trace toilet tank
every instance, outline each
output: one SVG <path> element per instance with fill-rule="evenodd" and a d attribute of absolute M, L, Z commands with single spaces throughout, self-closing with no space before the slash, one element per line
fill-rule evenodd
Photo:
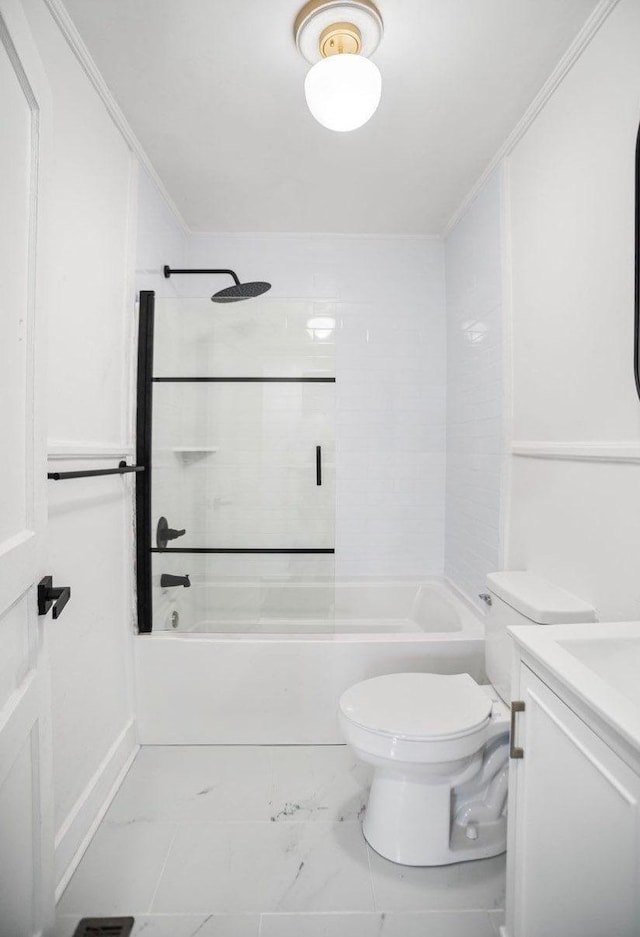
<path fill-rule="evenodd" d="M 537 576 L 524 571 L 494 572 L 486 577 L 491 603 L 486 617 L 485 666 L 488 678 L 505 703 L 511 703 L 512 641 L 506 630 L 510 625 L 543 625 L 583 622 L 593 622 L 597 620 L 594 608 L 576 596 Z"/>

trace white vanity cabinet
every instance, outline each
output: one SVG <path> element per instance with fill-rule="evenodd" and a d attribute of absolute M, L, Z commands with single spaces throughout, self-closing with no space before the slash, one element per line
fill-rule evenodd
<path fill-rule="evenodd" d="M 554 684 L 555 692 L 528 666 L 520 660 L 515 674 L 513 699 L 524 701 L 524 710 L 515 716 L 515 738 L 511 741 L 523 750 L 523 758 L 511 760 L 509 784 L 509 845 L 508 849 L 506 937 L 638 937 L 640 933 L 640 775 L 599 734 L 597 720 L 589 721 L 588 712 L 564 700 L 561 686 Z"/>

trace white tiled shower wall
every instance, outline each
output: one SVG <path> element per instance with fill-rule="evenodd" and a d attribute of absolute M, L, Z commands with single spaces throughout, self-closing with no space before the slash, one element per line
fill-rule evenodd
<path fill-rule="evenodd" d="M 140 186 L 139 288 L 155 288 L 159 295 L 204 296 L 221 286 L 221 280 L 203 277 L 162 280 L 152 275 L 165 263 L 191 266 L 230 265 L 245 279 L 270 279 L 272 299 L 313 301 L 316 313 L 336 318 L 336 574 L 337 578 L 446 575 L 471 598 L 483 591 L 485 573 L 500 567 L 500 489 L 503 458 L 502 211 L 502 177 L 496 172 L 443 243 L 436 239 L 261 235 L 185 235 L 176 228 L 171 237 L 165 208 L 150 181 L 143 179 Z"/>
<path fill-rule="evenodd" d="M 337 578 L 446 575 L 471 598 L 483 589 L 485 575 L 500 564 L 500 479 L 504 451 L 502 409 L 502 288 L 501 175 L 496 172 L 443 244 L 439 239 L 259 235 L 185 235 L 176 226 L 172 236 L 165 207 L 152 184 L 143 178 L 140 185 L 139 288 L 154 288 L 160 296 L 204 297 L 222 284 L 218 279 L 184 277 L 167 281 L 152 274 L 165 263 L 192 266 L 231 265 L 243 279 L 264 278 L 272 281 L 271 299 L 314 301 L 316 313 L 337 319 L 336 350 L 336 574 Z"/>
<path fill-rule="evenodd" d="M 484 590 L 486 573 L 501 568 L 500 518 L 502 472 L 504 455 L 503 407 L 502 176 L 498 170 L 488 181 L 446 240 L 447 346 L 447 450 L 445 574 L 473 600 Z"/>
<path fill-rule="evenodd" d="M 444 541 L 446 342 L 443 244 L 438 238 L 250 235 L 189 235 L 184 265 L 233 267 L 242 279 L 267 279 L 273 284 L 269 299 L 313 301 L 313 315 L 329 315 L 336 320 L 336 578 L 365 577 L 423 577 L 443 574 Z M 202 297 L 227 284 L 218 278 L 187 277 L 159 283 L 150 270 L 178 262 L 166 251 L 182 247 L 178 229 L 171 240 L 164 224 L 154 242 L 154 225 L 147 221 L 162 215 L 158 193 L 145 182 L 140 185 L 140 250 L 139 288 L 163 289 L 169 281 L 174 296 Z"/>
<path fill-rule="evenodd" d="M 443 251 L 440 241 L 431 239 L 306 236 L 197 236 L 192 237 L 189 256 L 194 266 L 213 262 L 213 258 L 232 264 L 242 278 L 271 280 L 271 298 L 314 300 L 317 315 L 331 315 L 336 321 L 336 578 L 439 575 L 443 574 L 446 342 Z"/>

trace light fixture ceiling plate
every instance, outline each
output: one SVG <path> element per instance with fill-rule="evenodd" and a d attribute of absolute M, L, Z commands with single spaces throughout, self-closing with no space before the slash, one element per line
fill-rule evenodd
<path fill-rule="evenodd" d="M 297 46 L 302 55 L 313 65 L 322 58 L 319 43 L 321 35 L 326 28 L 336 23 L 350 23 L 356 26 L 360 32 L 362 45 L 360 51 L 363 56 L 368 57 L 374 53 L 381 40 L 383 33 L 383 23 L 381 15 L 374 3 L 369 0 L 311 0 L 299 12 L 294 25 L 294 33 Z"/>

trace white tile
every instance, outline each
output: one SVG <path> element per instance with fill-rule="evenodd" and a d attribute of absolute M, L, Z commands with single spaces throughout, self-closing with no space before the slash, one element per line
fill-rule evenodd
<path fill-rule="evenodd" d="M 384 915 L 384 922 L 380 932 L 380 937 L 427 937 L 494 937 L 492 926 L 488 914 L 483 911 L 441 911 L 419 913 L 391 913 Z"/>
<path fill-rule="evenodd" d="M 260 924 L 260 916 L 256 914 L 252 915 L 219 915 L 215 914 L 203 915 L 143 915 L 135 915 L 135 921 L 131 937 L 258 937 Z M 55 937 L 72 937 L 75 929 L 81 918 L 77 916 L 57 916 Z"/>
<path fill-rule="evenodd" d="M 499 566 L 500 480 L 504 445 L 502 423 L 503 393 L 502 378 L 501 237 L 501 177 L 495 173 L 449 236 L 446 243 L 447 314 L 448 326 L 447 353 L 447 424 L 448 450 L 446 492 L 446 515 L 445 572 L 472 600 L 484 589 L 486 573 Z M 480 534 L 474 521 L 474 512 L 479 509 L 484 513 L 484 526 Z M 477 461 L 478 452 L 483 454 L 483 462 Z"/>
<path fill-rule="evenodd" d="M 490 910 L 504 907 L 505 889 L 505 855 L 493 858 L 437 867 L 413 867 L 396 864 L 381 857 L 369 847 L 369 851 L 376 910 L 386 911 L 441 910 Z"/>
<path fill-rule="evenodd" d="M 81 919 L 81 915 L 68 915 L 56 914 L 55 927 L 55 937 L 73 937 L 74 932 L 78 924 Z"/>
<path fill-rule="evenodd" d="M 207 368 L 278 371 L 313 366 L 331 370 L 335 353 L 338 402 L 336 489 L 340 506 L 337 515 L 338 566 L 341 574 L 408 575 L 441 574 L 445 520 L 428 509 L 444 502 L 444 477 L 419 478 L 426 496 L 414 510 L 419 520 L 399 544 L 388 542 L 385 533 L 402 528 L 403 493 L 394 487 L 396 476 L 389 464 L 381 468 L 377 481 L 384 481 L 385 524 L 382 538 L 372 539 L 357 515 L 356 500 L 361 491 L 378 511 L 382 503 L 372 490 L 378 460 L 391 453 L 407 460 L 444 447 L 446 363 L 446 317 L 444 287 L 444 247 L 441 241 L 403 241 L 384 239 L 249 236 L 230 240 L 221 235 L 168 240 L 168 224 L 146 182 L 140 192 L 144 259 L 137 276 L 164 295 L 182 297 L 165 308 L 165 301 L 159 300 L 158 367 L 190 366 L 203 373 Z M 185 296 L 206 297 L 212 284 L 190 277 L 163 280 L 159 258 L 168 245 L 186 267 L 202 265 L 206 257 L 232 252 L 241 267 L 270 270 L 273 289 L 259 306 L 246 304 L 232 315 L 223 309 L 213 312 L 207 298 L 191 303 Z M 256 533 L 252 512 L 240 518 L 239 503 L 215 506 L 202 499 L 201 515 L 219 535 L 245 537 Z M 157 430 L 174 438 L 178 419 L 181 432 L 205 430 L 199 408 L 174 406 Z M 308 342 L 306 316 L 329 315 L 337 321 L 336 344 Z M 167 517 L 171 503 L 193 537 L 198 525 L 189 519 L 180 484 L 160 493 Z M 365 469 L 350 482 L 344 478 L 344 458 L 356 448 L 367 455 Z M 222 471 L 223 451 L 205 466 L 222 475 L 224 500 L 234 500 Z M 483 312 L 496 276 L 490 276 L 481 292 Z M 220 430 L 231 423 L 210 411 Z M 245 419 L 245 410 L 234 405 L 234 417 Z M 317 302 L 318 289 L 329 302 Z M 484 209 L 479 216 L 479 224 L 486 226 Z M 238 402 L 236 387 L 230 389 L 233 401 Z M 270 530 L 270 543 L 274 543 L 277 530 Z M 188 344 L 188 363 L 181 353 Z"/>
<path fill-rule="evenodd" d="M 260 915 L 230 914 L 211 914 L 207 915 L 145 915 L 137 917 L 131 937 L 258 937 L 260 924 Z"/>
<path fill-rule="evenodd" d="M 57 906 L 61 915 L 79 913 L 87 916 L 136 914 L 149 910 L 155 888 L 176 829 L 174 825 L 133 820 L 125 825 L 116 825 L 105 822 L 101 824 Z"/>
<path fill-rule="evenodd" d="M 258 937 L 260 926 L 260 914 L 136 914 L 131 937 L 248 937 Z M 81 919 L 78 915 L 57 915 L 55 937 L 71 937 Z M 88 917 L 97 915 L 84 915 Z"/>
<path fill-rule="evenodd" d="M 71 937 L 80 916 L 131 914 L 136 917 L 135 937 L 191 937 L 193 924 L 199 937 L 257 937 L 258 915 L 263 912 L 261 936 L 342 937 L 492 937 L 494 926 L 501 922 L 504 899 L 504 857 L 431 869 L 397 866 L 367 849 L 357 817 L 368 780 L 345 746 L 294 746 L 264 747 L 213 746 L 193 749 L 176 747 L 142 749 L 138 773 L 132 770 L 113 805 L 116 820 L 104 821 L 60 903 L 56 937 Z M 226 779 L 220 790 L 222 799 L 236 813 L 234 822 L 203 822 L 194 789 L 213 768 Z M 195 821 L 174 823 L 145 820 L 144 785 L 156 783 L 154 809 L 161 810 L 174 785 L 185 815 L 191 813 Z M 250 817 L 263 796 L 263 806 L 279 820 L 256 822 Z M 235 800 L 229 792 L 235 776 L 248 806 L 243 817 L 242 796 Z M 180 766 L 190 765 L 190 775 L 181 779 Z"/>
<path fill-rule="evenodd" d="M 263 914 L 261 921 L 260 937 L 495 937 L 488 913 L 481 911 L 462 912 L 369 913 Z"/>
<path fill-rule="evenodd" d="M 153 911 L 211 911 L 215 912 L 297 910 L 374 910 L 366 848 L 358 823 L 269 823 L 228 823 L 185 825 L 180 828 L 172 846 L 153 905 Z"/>
<path fill-rule="evenodd" d="M 263 747 L 235 746 L 143 746 L 107 814 L 107 820 L 120 823 L 138 819 L 169 821 L 269 820 L 272 812 L 268 802 L 271 789 L 271 766 L 269 750 Z"/>
<path fill-rule="evenodd" d="M 290 820 L 351 821 L 359 820 L 363 815 L 367 800 L 371 777 L 371 771 L 356 758 L 347 746 L 287 746 L 271 748 L 272 774 L 272 790 L 270 796 L 271 815 L 278 822 Z"/>
<path fill-rule="evenodd" d="M 260 937 L 380 937 L 383 920 L 381 914 L 353 912 L 355 913 L 315 913 L 263 914 L 261 920 Z"/>

